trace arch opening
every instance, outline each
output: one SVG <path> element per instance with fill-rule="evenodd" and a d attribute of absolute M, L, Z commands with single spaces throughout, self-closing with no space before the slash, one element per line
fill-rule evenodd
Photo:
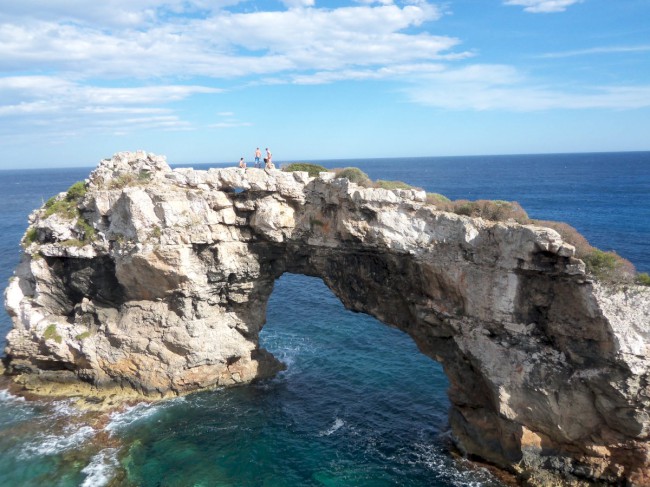
<path fill-rule="evenodd" d="M 500 485 L 486 471 L 466 468 L 454 461 L 449 453 L 447 379 L 440 364 L 421 353 L 414 342 L 406 333 L 386 325 L 369 315 L 349 311 L 320 278 L 296 274 L 284 273 L 276 282 L 267 306 L 266 323 L 260 334 L 260 345 L 288 366 L 270 384 L 283 404 L 282 410 L 291 418 L 295 441 L 302 442 L 301 436 L 310 437 L 315 450 L 326 466 L 318 475 L 334 480 L 345 478 L 359 482 L 380 481 L 396 484 L 407 482 L 420 486 L 437 480 L 444 484 L 450 480 L 479 481 L 484 485 Z"/>

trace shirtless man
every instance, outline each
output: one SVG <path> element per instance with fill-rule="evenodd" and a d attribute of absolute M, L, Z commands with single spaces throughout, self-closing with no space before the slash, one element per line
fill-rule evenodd
<path fill-rule="evenodd" d="M 257 147 L 255 153 L 254 158 L 255 156 L 255 168 L 259 168 L 261 166 L 260 162 L 261 154 L 259 147 Z"/>

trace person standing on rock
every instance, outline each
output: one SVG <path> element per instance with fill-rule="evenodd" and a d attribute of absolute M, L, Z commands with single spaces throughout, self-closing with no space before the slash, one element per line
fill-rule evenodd
<path fill-rule="evenodd" d="M 261 166 L 260 162 L 261 154 L 259 147 L 257 147 L 255 153 L 255 168 L 260 168 Z"/>
<path fill-rule="evenodd" d="M 267 169 L 271 169 L 275 167 L 274 166 L 272 160 L 272 154 L 268 147 L 267 149 L 266 147 L 266 158 L 265 160 Z"/>

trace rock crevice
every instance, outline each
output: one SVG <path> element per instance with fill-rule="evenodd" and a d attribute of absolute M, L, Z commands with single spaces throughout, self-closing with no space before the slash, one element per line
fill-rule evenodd
<path fill-rule="evenodd" d="M 85 383 L 97 391 L 122 389 L 160 397 L 222 385 L 238 384 L 273 375 L 283 366 L 259 346 L 258 337 L 265 320 L 266 305 L 276 279 L 286 271 L 320 277 L 349 309 L 367 313 L 408 333 L 425 355 L 441 362 L 450 381 L 450 421 L 455 442 L 466 453 L 528 476 L 540 471 L 575 478 L 644 485 L 650 482 L 648 358 L 650 293 L 639 286 L 611 288 L 591 279 L 571 248 L 553 229 L 473 219 L 436 210 L 421 191 L 363 188 L 325 172 L 313 179 L 306 174 L 254 169 L 172 170 L 162 157 L 138 152 L 120 153 L 104 161 L 91 173 L 74 215 L 62 215 L 38 209 L 31 216 L 23 258 L 6 292 L 5 305 L 15 325 L 7 338 L 5 362 L 9 374 L 36 392 L 57 392 L 42 385 Z"/>

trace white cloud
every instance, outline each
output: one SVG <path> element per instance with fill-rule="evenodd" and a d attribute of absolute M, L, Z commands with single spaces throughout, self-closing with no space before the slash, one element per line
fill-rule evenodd
<path fill-rule="evenodd" d="M 252 126 L 253 124 L 249 122 L 245 122 L 234 121 L 230 122 L 219 122 L 209 125 L 210 128 L 226 128 L 247 127 Z"/>
<path fill-rule="evenodd" d="M 43 70 L 74 74 L 78 77 L 103 77 L 148 79 L 163 76 L 206 76 L 216 78 L 226 78 L 314 69 L 342 69 L 352 66 L 384 65 L 441 58 L 460 43 L 458 39 L 421 33 L 405 33 L 401 32 L 439 18 L 441 14 L 437 8 L 425 2 L 417 2 L 400 7 L 395 5 L 344 7 L 334 9 L 306 8 L 264 12 L 234 13 L 223 11 L 194 18 L 169 19 L 163 23 L 149 23 L 141 19 L 137 29 L 127 26 L 117 30 L 102 29 L 91 23 L 63 23 L 59 20 L 22 18 L 0 24 L 0 70 L 7 72 L 23 72 L 36 66 Z M 140 4 L 154 4 L 153 0 L 140 0 Z"/>
<path fill-rule="evenodd" d="M 17 18 L 37 19 L 65 23 L 88 23 L 101 27 L 138 27 L 144 24 L 150 24 L 172 16 L 182 17 L 195 15 L 201 12 L 216 12 L 225 7 L 238 4 L 242 0 L 104 0 L 100 2 L 89 2 L 85 0 L 23 0 L 18 2 L 7 2 L 0 12 L 0 22 L 13 22 Z"/>
<path fill-rule="evenodd" d="M 549 13 L 565 11 L 568 6 L 582 2 L 582 0 L 505 0 L 503 4 L 508 5 L 523 6 L 526 12 L 535 13 Z"/>
<path fill-rule="evenodd" d="M 393 0 L 354 0 L 358 3 L 368 5 L 378 4 L 385 5 L 390 5 L 394 3 Z"/>
<path fill-rule="evenodd" d="M 542 58 L 561 58 L 600 54 L 618 54 L 642 52 L 646 52 L 650 51 L 650 45 L 640 45 L 638 46 L 607 46 L 576 50 L 548 53 L 541 55 Z"/>
<path fill-rule="evenodd" d="M 299 8 L 312 7 L 316 4 L 314 0 L 281 0 L 283 4 L 289 8 Z"/>
<path fill-rule="evenodd" d="M 344 79 L 381 78 L 405 65 L 422 66 L 444 60 L 466 57 L 471 53 L 452 51 L 461 41 L 452 37 L 419 32 L 418 27 L 443 15 L 437 7 L 422 0 L 407 0 L 398 4 L 385 0 L 338 8 L 316 8 L 314 0 L 284 0 L 287 10 L 234 12 L 224 8 L 241 0 L 108 0 L 88 3 L 84 0 L 26 0 L 5 5 L 0 13 L 0 74 L 0 117 L 18 117 L 21 124 L 37 124 L 64 112 L 57 124 L 72 128 L 75 120 L 86 130 L 122 119 L 121 133 L 128 131 L 129 127 L 160 126 L 187 128 L 186 123 L 175 116 L 167 104 L 201 94 L 220 93 L 218 89 L 163 81 L 195 78 L 249 80 L 272 79 L 284 83 L 321 83 Z M 219 127 L 247 122 L 221 120 Z M 102 79 L 102 87 L 89 80 Z"/>
<path fill-rule="evenodd" d="M 214 94 L 223 91 L 215 88 L 193 85 L 167 85 L 111 88 L 82 84 L 61 78 L 49 76 L 16 76 L 0 78 L 0 118 L 11 119 L 12 124 L 2 123 L 2 133 L 10 132 L 16 128 L 29 125 L 39 127 L 42 132 L 59 133 L 66 128 L 76 133 L 119 127 L 122 132 L 139 129 L 190 129 L 190 123 L 180 119 L 171 109 L 164 106 L 171 102 L 180 101 L 197 94 Z"/>
<path fill-rule="evenodd" d="M 462 68 L 433 72 L 421 77 L 404 91 L 413 102 L 424 105 L 453 110 L 479 110 L 535 111 L 557 109 L 567 110 L 580 109 L 609 109 L 618 110 L 650 107 L 650 85 L 609 87 L 603 86 L 584 86 L 577 92 L 535 84 L 512 66 L 500 65 L 474 65 Z"/>

